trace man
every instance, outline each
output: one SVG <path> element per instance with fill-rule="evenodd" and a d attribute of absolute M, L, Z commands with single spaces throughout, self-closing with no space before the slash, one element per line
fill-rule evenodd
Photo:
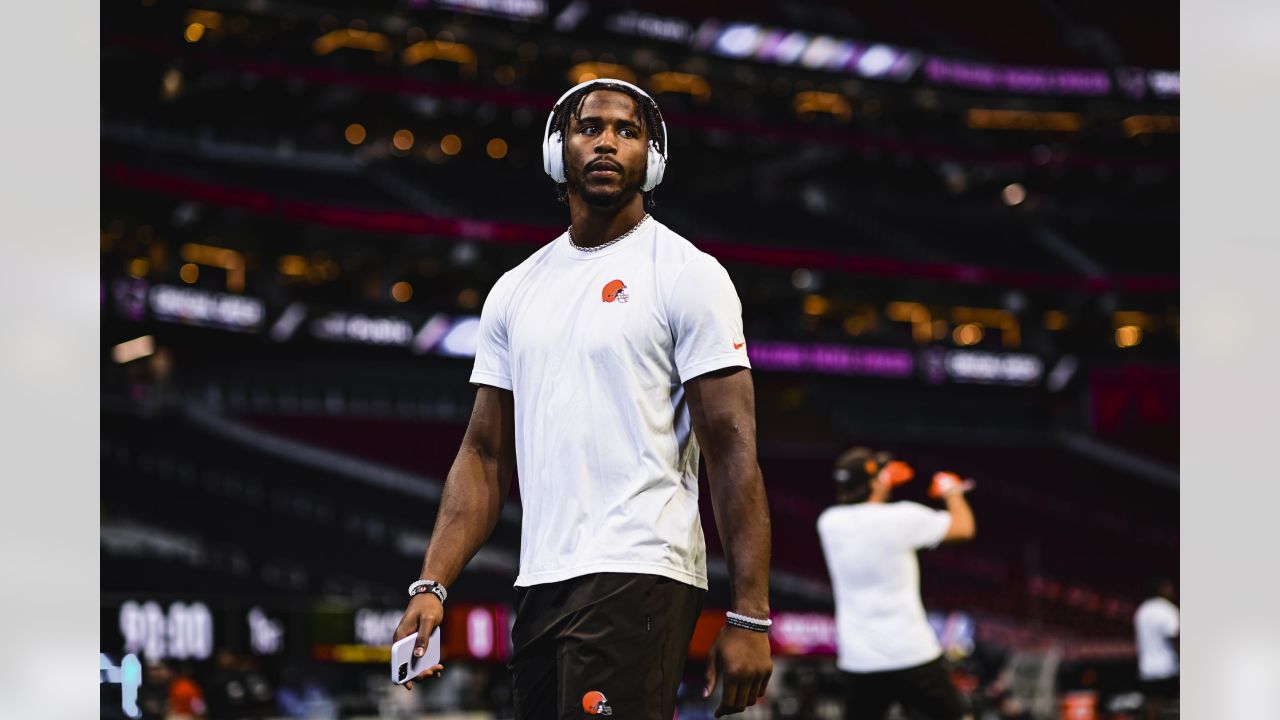
<path fill-rule="evenodd" d="M 1179 655 L 1180 617 L 1175 586 L 1171 580 L 1163 577 L 1152 584 L 1154 596 L 1143 602 L 1136 611 L 1134 621 L 1138 658 L 1139 679 L 1145 701 L 1145 712 L 1148 720 L 1155 720 L 1160 717 L 1167 701 L 1179 697 Z"/>
<path fill-rule="evenodd" d="M 919 593 L 918 550 L 974 538 L 975 520 L 963 493 L 972 486 L 951 473 L 936 473 L 931 494 L 945 499 L 947 511 L 937 511 L 913 502 L 889 502 L 893 487 L 912 478 L 912 469 L 886 453 L 873 453 L 865 448 L 854 448 L 840 456 L 835 464 L 836 504 L 819 515 L 817 525 L 835 596 L 837 625 L 838 667 L 847 678 L 846 718 L 857 720 L 881 720 L 895 701 L 930 720 L 952 720 L 963 716 L 961 701 L 942 664 L 940 643 L 927 621 Z"/>
<path fill-rule="evenodd" d="M 771 671 L 767 632 L 770 523 L 755 447 L 754 397 L 737 293 L 722 266 L 645 212 L 665 170 L 667 136 L 656 103 L 640 89 L 617 80 L 596 80 L 573 88 L 553 107 L 544 137 L 544 165 L 571 211 L 569 230 L 498 280 L 484 303 L 472 382 L 479 386 L 469 426 L 448 478 L 421 574 L 429 592 L 413 595 L 394 638 L 419 632 L 419 650 L 444 614 L 445 586 L 453 582 L 495 526 L 514 468 L 519 472 L 523 519 L 511 666 L 517 719 L 576 718 L 592 714 L 671 720 L 690 638 L 707 588 L 704 541 L 698 513 L 698 450 L 705 454 L 715 516 L 727 556 L 733 612 L 712 651 L 704 697 L 723 679 L 717 716 L 742 711 L 764 693 Z M 439 665 L 414 679 L 437 674 Z"/>

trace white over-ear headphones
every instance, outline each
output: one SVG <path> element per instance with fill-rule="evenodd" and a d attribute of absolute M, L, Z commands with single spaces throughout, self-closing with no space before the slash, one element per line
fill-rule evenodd
<path fill-rule="evenodd" d="M 543 154 L 544 171 L 557 183 L 566 183 L 563 150 L 564 137 L 561 131 L 551 133 L 551 125 L 557 109 L 570 95 L 585 87 L 598 84 L 607 84 L 623 86 L 633 90 L 649 100 L 656 108 L 657 104 L 649 94 L 633 84 L 616 79 L 600 78 L 578 84 L 562 95 L 553 107 L 547 119 L 542 148 Z M 646 174 L 642 189 L 645 193 L 652 190 L 662 181 L 667 160 L 667 135 L 665 123 L 659 115 L 663 142 L 660 150 L 657 140 L 653 136 L 653 128 L 649 129 L 651 136 L 648 143 Z"/>

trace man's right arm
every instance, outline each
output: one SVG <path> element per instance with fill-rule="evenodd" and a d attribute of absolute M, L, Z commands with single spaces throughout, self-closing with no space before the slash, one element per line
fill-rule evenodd
<path fill-rule="evenodd" d="M 973 512 L 965 497 L 963 487 L 958 487 L 944 496 L 947 510 L 951 518 L 951 524 L 943 538 L 942 542 L 947 543 L 965 542 L 973 539 L 976 534 L 976 527 Z"/>
<path fill-rule="evenodd" d="M 930 497 L 940 497 L 944 499 L 950 521 L 948 529 L 938 543 L 953 543 L 964 542 L 974 539 L 976 532 L 975 522 L 972 510 L 964 496 L 966 491 L 973 487 L 973 481 L 963 479 L 955 473 L 944 471 L 934 474 L 929 492 Z"/>
<path fill-rule="evenodd" d="M 515 465 L 514 411 L 513 394 L 507 390 L 481 385 L 478 389 L 473 411 L 459 451 L 446 479 L 439 510 L 419 578 L 434 580 L 447 587 L 453 583 L 495 528 L 508 491 Z M 426 641 L 443 618 L 443 606 L 433 593 L 422 593 L 411 598 L 394 636 L 393 642 L 418 631 L 416 654 L 420 656 L 425 650 Z M 439 665 L 419 675 L 417 679 L 434 674 Z"/>

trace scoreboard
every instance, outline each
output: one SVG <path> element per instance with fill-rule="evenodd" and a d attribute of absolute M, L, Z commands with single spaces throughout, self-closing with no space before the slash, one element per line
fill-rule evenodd
<path fill-rule="evenodd" d="M 226 598 L 162 597 L 133 596 L 104 599 L 101 616 L 102 626 L 101 651 L 115 659 L 131 653 L 144 660 L 210 661 L 219 648 L 265 658 L 280 657 L 342 663 L 388 663 L 392 638 L 405 608 L 359 605 L 332 599 L 318 602 L 268 601 L 249 604 Z M 441 633 L 443 658 L 503 662 L 510 657 L 511 610 L 504 605 L 449 603 Z"/>

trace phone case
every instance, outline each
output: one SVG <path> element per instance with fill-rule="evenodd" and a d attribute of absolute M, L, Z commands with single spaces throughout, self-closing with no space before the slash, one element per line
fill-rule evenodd
<path fill-rule="evenodd" d="M 440 643 L 440 628 L 436 627 L 428 641 L 425 654 L 421 658 L 413 657 L 413 650 L 419 634 L 415 632 L 393 644 L 391 656 L 391 678 L 393 683 L 402 684 L 414 678 L 418 673 L 439 663 L 441 654 Z"/>

